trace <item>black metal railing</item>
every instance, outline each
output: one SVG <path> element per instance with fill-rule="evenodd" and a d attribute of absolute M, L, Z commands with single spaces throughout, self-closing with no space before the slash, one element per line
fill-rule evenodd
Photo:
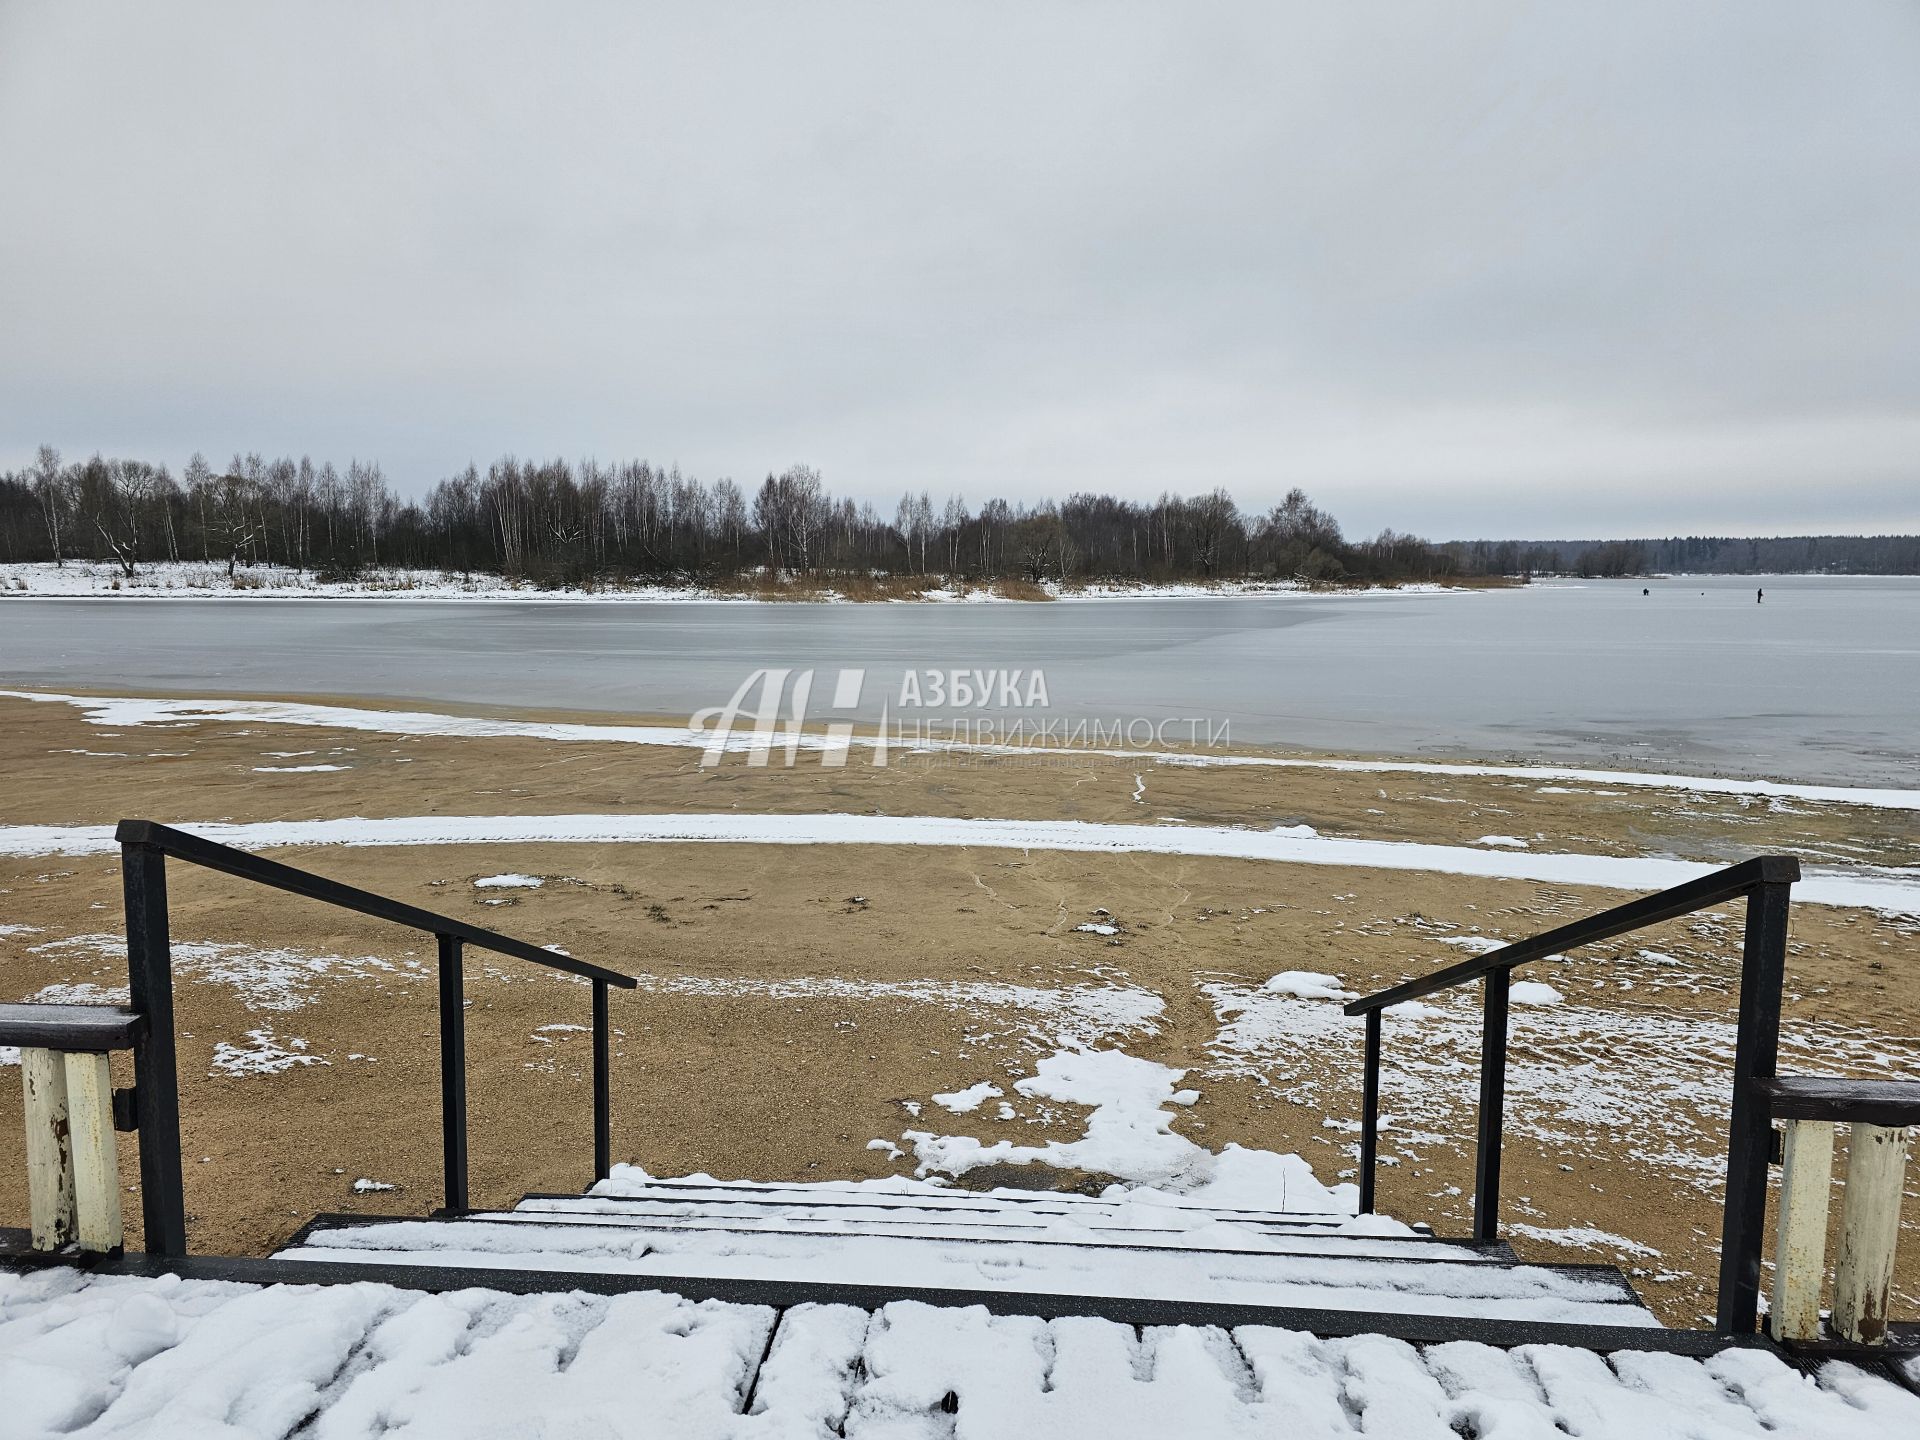
<path fill-rule="evenodd" d="M 608 987 L 634 988 L 635 979 L 514 938 L 149 821 L 122 820 L 115 837 L 121 847 L 131 1007 L 148 1021 L 135 1046 L 134 1113 L 139 1142 L 145 1247 L 149 1254 L 186 1255 L 166 864 L 168 857 L 435 935 L 438 948 L 438 1002 L 446 1211 L 468 1210 L 467 1116 L 463 952 L 468 945 L 588 979 L 592 986 L 595 1179 L 605 1179 L 611 1166 Z"/>
<path fill-rule="evenodd" d="M 1365 1016 L 1366 1029 L 1359 1170 L 1362 1212 L 1374 1210 L 1383 1011 L 1395 1005 L 1475 980 L 1484 980 L 1482 1037 L 1473 1235 L 1483 1242 L 1497 1238 L 1507 1052 L 1509 978 L 1519 965 L 1741 898 L 1747 903 L 1727 1158 L 1717 1328 L 1728 1333 L 1747 1333 L 1756 1326 L 1772 1128 L 1767 1092 L 1758 1084 L 1775 1076 L 1791 885 L 1801 877 L 1796 858 L 1765 855 L 1521 941 L 1348 1003 L 1346 1014 Z"/>

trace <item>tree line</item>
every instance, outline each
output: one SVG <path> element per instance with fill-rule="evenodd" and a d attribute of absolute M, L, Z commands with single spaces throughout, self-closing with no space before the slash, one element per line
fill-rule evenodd
<path fill-rule="evenodd" d="M 1264 511 L 1244 512 L 1225 489 L 1141 502 L 1079 492 L 1062 501 L 989 499 L 975 508 L 955 494 L 937 506 L 930 492 L 904 494 L 891 514 L 830 493 L 816 470 L 799 464 L 745 488 L 728 478 L 707 482 L 646 462 L 528 462 L 511 457 L 443 479 L 419 502 L 399 498 L 376 463 L 237 456 L 218 469 L 197 453 L 176 477 L 162 464 L 98 456 L 70 462 L 43 446 L 30 466 L 0 475 L 0 561 L 110 561 L 130 578 L 151 562 L 186 560 L 239 570 L 265 563 L 340 581 L 376 568 L 498 574 L 552 587 L 655 581 L 713 584 L 755 575 L 890 575 L 982 581 L 1270 579 L 1320 583 L 1406 581 L 1545 573 L 1627 575 L 1656 570 L 1820 569 L 1920 573 L 1918 538 L 1434 543 L 1390 530 L 1355 541 L 1300 489 Z"/>
<path fill-rule="evenodd" d="M 1691 536 L 1627 541 L 1476 542 L 1455 546 L 1467 561 L 1513 574 L 1519 570 L 1594 575 L 1683 574 L 1769 574 L 1788 573 L 1901 575 L 1920 574 L 1920 534 L 1758 537 Z"/>
<path fill-rule="evenodd" d="M 71 463 L 44 446 L 31 466 L 0 474 L 0 560 L 115 562 L 130 579 L 145 563 L 188 560 L 238 569 L 264 563 L 343 580 L 377 567 L 499 574 L 554 586 L 649 580 L 708 583 L 751 574 L 815 576 L 858 573 L 983 580 L 1280 578 L 1323 581 L 1439 578 L 1461 572 L 1458 557 L 1415 536 L 1387 532 L 1355 542 L 1299 489 L 1263 513 L 1245 514 L 1225 489 L 1143 503 L 1078 493 L 1061 502 L 989 499 L 975 509 L 957 494 L 937 506 L 930 492 L 903 495 L 891 515 L 829 492 L 817 471 L 802 464 L 771 475 L 750 490 L 729 479 L 707 482 L 646 462 L 525 462 L 512 457 L 441 480 L 421 502 L 400 500 L 377 464 L 239 455 L 218 469 L 196 454 L 176 478 L 161 464 L 97 456 Z"/>

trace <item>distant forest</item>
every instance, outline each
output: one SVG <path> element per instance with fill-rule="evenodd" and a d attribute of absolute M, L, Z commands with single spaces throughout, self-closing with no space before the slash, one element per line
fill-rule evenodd
<path fill-rule="evenodd" d="M 1142 503 L 1080 492 L 1061 501 L 989 499 L 974 509 L 956 494 L 937 507 L 930 493 L 903 495 L 892 515 L 829 493 L 816 470 L 797 465 L 746 489 L 729 479 L 706 482 L 642 461 L 614 464 L 502 460 L 440 481 L 421 502 L 397 498 L 378 465 L 235 456 L 218 470 L 197 454 L 176 478 L 164 465 L 96 456 L 70 464 L 44 446 L 26 470 L 0 473 L 0 561 L 109 561 L 130 577 L 155 561 L 197 561 L 238 571 L 259 564 L 283 565 L 327 579 L 350 579 L 374 567 L 500 574 L 554 587 L 655 580 L 714 584 L 753 574 L 937 576 L 976 581 L 1272 579 L 1330 584 L 1559 575 L 1624 576 L 1655 572 L 1755 572 L 1920 573 L 1920 536 L 1436 543 L 1390 530 L 1354 541 L 1298 488 L 1265 512 L 1243 512 L 1225 488 Z"/>
<path fill-rule="evenodd" d="M 1696 536 L 1638 540 L 1512 541 L 1450 542 L 1439 548 L 1458 557 L 1466 570 L 1500 574 L 1568 574 L 1586 576 L 1619 576 L 1649 574 L 1752 574 L 1807 573 L 1903 575 L 1920 573 L 1920 535 L 1839 536 L 1828 535 L 1755 538 Z"/>

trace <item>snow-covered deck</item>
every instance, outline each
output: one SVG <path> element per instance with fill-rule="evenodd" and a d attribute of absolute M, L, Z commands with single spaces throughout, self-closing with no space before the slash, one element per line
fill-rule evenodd
<path fill-rule="evenodd" d="M 1738 1347 L 1704 1359 L 1635 1350 L 1605 1355 L 1549 1344 L 1504 1350 L 1462 1341 L 1421 1347 L 1376 1335 L 1327 1340 L 1276 1327 L 1135 1327 L 1092 1318 L 1041 1319 L 899 1302 L 874 1310 L 832 1304 L 773 1308 L 692 1300 L 658 1292 L 509 1294 L 476 1288 L 435 1295 L 373 1283 L 313 1286 L 94 1276 L 64 1267 L 0 1278 L 0 1438 L 57 1435 L 339 1440 L 349 1437 L 668 1436 L 683 1440 L 850 1436 L 856 1440 L 1180 1437 L 1393 1437 L 1397 1440 L 1726 1437 L 1793 1435 L 1801 1440 L 1876 1440 L 1920 1433 L 1920 1399 L 1881 1377 L 1835 1362 L 1809 1377 L 1764 1350 Z"/>
<path fill-rule="evenodd" d="M 322 1220 L 278 1258 L 295 1261 L 768 1281 L 807 1285 L 1075 1296 L 1414 1315 L 1457 1315 L 1552 1324 L 1653 1327 L 1658 1322 L 1612 1269 L 1522 1265 L 1503 1254 L 1430 1239 L 1382 1217 L 1219 1208 L 1126 1190 L 1113 1199 L 1010 1191 L 976 1194 L 914 1181 L 786 1187 L 657 1180 L 622 1166 L 613 1178 L 585 1197 L 530 1196 L 513 1210 L 447 1218 L 361 1222 L 343 1216 Z"/>

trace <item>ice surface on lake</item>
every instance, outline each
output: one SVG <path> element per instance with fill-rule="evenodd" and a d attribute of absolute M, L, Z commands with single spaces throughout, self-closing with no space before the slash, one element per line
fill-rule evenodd
<path fill-rule="evenodd" d="M 1920 667 L 1887 659 L 1910 653 L 1920 578 L 1796 576 L 1767 581 L 1768 604 L 1756 607 L 1747 577 L 1707 577 L 1654 585 L 1542 583 L 1507 591 L 970 606 L 794 605 L 604 606 L 404 602 L 240 603 L 249 639 L 249 668 L 233 688 L 291 694 L 397 694 L 506 707 L 547 706 L 555 694 L 610 713 L 679 716 L 722 702 L 753 668 L 813 656 L 913 655 L 932 665 L 990 653 L 1047 673 L 1054 717 L 1230 720 L 1235 743 L 1306 746 L 1338 753 L 1527 756 L 1585 769 L 1489 768 L 1546 783 L 1651 784 L 1687 789 L 1686 777 L 1745 772 L 1807 782 L 1901 787 L 1915 809 L 1913 713 L 1920 712 Z M 65 688 L 163 689 L 228 640 L 238 617 L 229 602 L 6 601 L 10 674 Z M 868 685 L 855 716 L 871 723 L 898 681 Z M 405 625 L 369 624 L 379 605 L 404 604 Z M 1784 787 L 1790 798 L 1825 798 L 1817 785 Z M 473 653 L 499 660 L 475 671 Z"/>

